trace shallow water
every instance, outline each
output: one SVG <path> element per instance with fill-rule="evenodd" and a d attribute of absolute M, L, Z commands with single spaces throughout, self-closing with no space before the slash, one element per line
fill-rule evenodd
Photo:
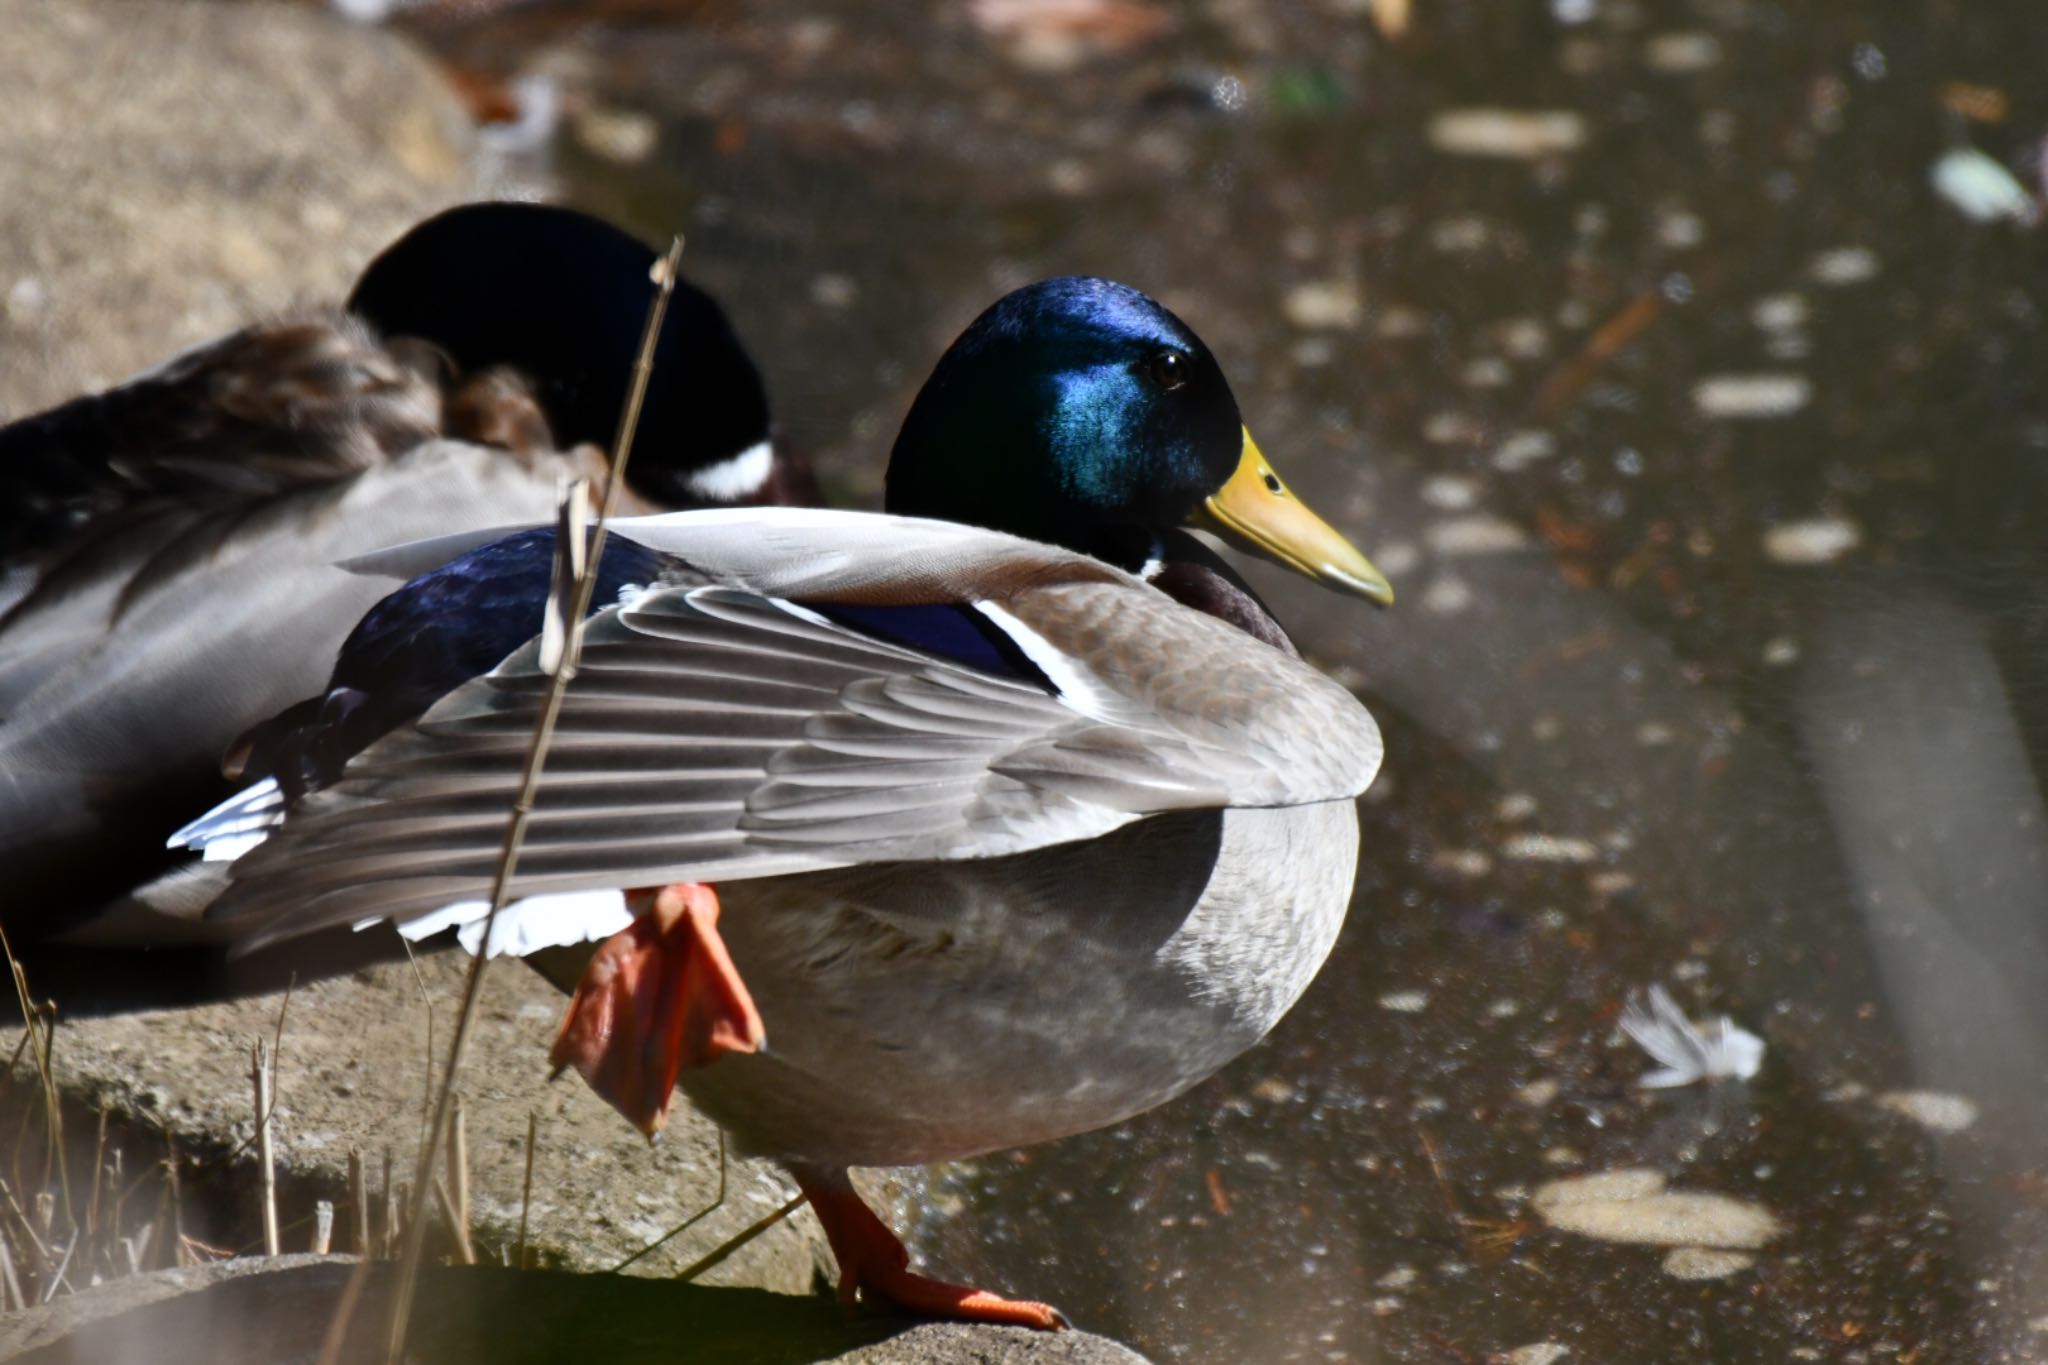
<path fill-rule="evenodd" d="M 1307 653 L 1365 695 L 1388 730 L 1387 773 L 1362 805 L 1366 847 L 1351 924 L 1309 997 L 1261 1048 L 1177 1102 L 1117 1129 L 940 1173 L 920 1249 L 943 1270 L 1041 1297 L 1163 1359 L 1460 1361 L 1555 1342 L 1581 1360 L 1992 1360 L 2048 1354 L 2048 834 L 2039 776 L 2048 746 L 2048 405 L 2044 236 L 2014 219 L 1975 223 L 1930 178 L 1945 152 L 1974 145 L 2030 185 L 2048 111 L 2043 30 L 2032 4 L 1418 3 L 1408 36 L 1388 43 L 1359 4 L 1108 6 L 1077 52 L 989 34 L 966 7 L 682 7 L 586 29 L 515 17 L 437 32 L 435 40 L 486 66 L 546 65 L 601 109 L 651 115 L 656 151 L 628 166 L 564 137 L 550 164 L 569 199 L 690 240 L 687 269 L 724 297 L 764 363 L 781 418 L 851 499 L 873 498 L 892 429 L 944 342 L 1007 286 L 1068 270 L 1120 276 L 1164 298 L 1219 352 L 1254 432 L 1297 489 L 1372 552 L 1402 593 L 1386 614 L 1260 573 Z M 1660 1246 L 1615 1244 L 1548 1227 L 1531 1202 L 1544 1181 L 1630 1166 L 1768 1208 L 1783 1231 L 1722 1279 L 1679 1279 Z M 1751 1083 L 1646 1093 L 1635 1082 L 1653 1065 L 1615 1027 L 1630 992 L 1657 981 L 1696 1019 L 1728 1014 L 1770 1048 Z M 1967 1100 L 1910 1117 L 1904 1090 Z"/>

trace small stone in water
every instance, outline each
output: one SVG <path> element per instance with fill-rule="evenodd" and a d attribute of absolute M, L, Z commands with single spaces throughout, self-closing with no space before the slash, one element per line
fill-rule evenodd
<path fill-rule="evenodd" d="M 1529 818 L 1537 812 L 1538 804 L 1534 796 L 1523 792 L 1513 792 L 1502 795 L 1496 806 L 1495 817 L 1505 822 L 1515 822 Z"/>
<path fill-rule="evenodd" d="M 1946 1135 L 1961 1132 L 1974 1124 L 1979 1116 L 1978 1105 L 1963 1096 L 1933 1091 L 1894 1091 L 1877 1096 L 1878 1104 L 1910 1119 L 1937 1133 Z"/>
<path fill-rule="evenodd" d="M 1800 650 L 1797 642 L 1787 637 L 1776 637 L 1765 644 L 1761 656 L 1763 664 L 1773 667 L 1784 667 L 1796 662 L 1800 656 Z"/>
<path fill-rule="evenodd" d="M 1524 1345 L 1502 1353 L 1499 1358 L 1503 1365 L 1552 1365 L 1569 1354 L 1569 1348 L 1563 1344 L 1551 1342 L 1542 1342 Z"/>
<path fill-rule="evenodd" d="M 1540 460 L 1548 458 L 1555 453 L 1555 440 L 1546 432 L 1538 430 L 1523 430 L 1511 433 L 1502 441 L 1493 454 L 1492 462 L 1496 468 L 1505 472 L 1514 472 Z"/>
<path fill-rule="evenodd" d="M 1810 310 L 1805 298 L 1798 293 L 1787 292 L 1761 297 L 1751 304 L 1750 317 L 1754 325 L 1765 332 L 1780 332 L 1800 327 L 1808 321 Z"/>
<path fill-rule="evenodd" d="M 1710 33 L 1682 31 L 1654 35 L 1645 43 L 1644 56 L 1646 65 L 1657 71 L 1679 74 L 1704 70 L 1718 63 L 1722 54 L 1720 41 Z"/>
<path fill-rule="evenodd" d="M 1699 1247 L 1679 1247 L 1668 1253 L 1662 1262 L 1665 1273 L 1681 1280 L 1694 1281 L 1724 1278 L 1749 1268 L 1755 1263 L 1755 1258 L 1748 1253 Z"/>
<path fill-rule="evenodd" d="M 1590 863 L 1598 857 L 1598 847 L 1588 840 L 1539 834 L 1525 834 L 1512 837 L 1499 845 L 1502 856 L 1521 861 L 1576 863 Z"/>
<path fill-rule="evenodd" d="M 1743 1250 L 1758 1248 L 1785 1231 L 1780 1221 L 1763 1206 L 1726 1195 L 1667 1190 L 1661 1173 L 1644 1169 L 1626 1169 L 1550 1182 L 1536 1190 L 1531 1203 L 1550 1226 L 1600 1240 L 1651 1245 L 1713 1247 Z"/>
<path fill-rule="evenodd" d="M 1452 577 L 1438 577 L 1426 587 L 1421 596 L 1421 604 L 1424 610 L 1437 615 L 1449 615 L 1458 613 L 1469 607 L 1474 597 L 1473 591 L 1463 580 Z"/>
<path fill-rule="evenodd" d="M 1814 565 L 1830 563 L 1857 547 L 1861 540 L 1861 531 L 1851 522 L 1834 518 L 1816 518 L 1776 525 L 1765 532 L 1764 553 L 1773 562 L 1786 565 Z"/>
<path fill-rule="evenodd" d="M 857 301 L 859 292 L 857 282 L 849 276 L 836 273 L 824 273 L 813 278 L 810 287 L 812 299 L 821 306 L 837 310 L 849 307 Z"/>
<path fill-rule="evenodd" d="M 658 124 L 652 116 L 636 110 L 618 109 L 589 109 L 578 115 L 572 126 L 578 142 L 595 155 L 615 163 L 634 164 L 645 160 L 655 150 L 659 137 Z"/>
<path fill-rule="evenodd" d="M 1421 489 L 1421 498 L 1432 506 L 1445 511 L 1462 511 L 1473 507 L 1477 500 L 1477 492 L 1469 481 L 1449 476 L 1441 475 L 1429 479 Z"/>
<path fill-rule="evenodd" d="M 1484 514 L 1438 521 L 1424 533 L 1432 549 L 1438 554 L 1448 556 L 1470 556 L 1503 553 L 1526 548 L 1529 539 L 1519 527 L 1508 521 Z"/>
<path fill-rule="evenodd" d="M 2030 227 L 2039 220 L 2039 205 L 2004 165 L 1976 148 L 1957 148 L 1940 157 L 1929 173 L 1934 190 L 1975 223 L 1989 223 L 2007 219 Z"/>
<path fill-rule="evenodd" d="M 1437 150 L 1454 155 L 1533 159 L 1574 150 L 1585 141 L 1584 120 L 1571 111 L 1526 111 L 1497 108 L 1470 108 L 1444 111 L 1433 118 L 1428 127 L 1428 140 Z"/>
<path fill-rule="evenodd" d="M 1805 376 L 1793 373 L 1755 373 L 1711 376 L 1698 382 L 1691 391 L 1695 407 L 1704 416 L 1739 419 L 1765 419 L 1787 416 L 1804 408 L 1811 399 L 1812 384 Z"/>
<path fill-rule="evenodd" d="M 1362 300 L 1355 285 L 1342 281 L 1322 281 L 1301 284 L 1288 291 L 1283 300 L 1283 310 L 1293 325 L 1309 330 L 1353 330 L 1361 324 L 1364 313 Z"/>
<path fill-rule="evenodd" d="M 1816 282 L 1831 286 L 1844 286 L 1864 282 L 1874 277 L 1880 271 L 1880 261 L 1876 254 L 1866 247 L 1852 245 L 1825 250 L 1814 257 L 1809 267 L 1809 273 Z"/>

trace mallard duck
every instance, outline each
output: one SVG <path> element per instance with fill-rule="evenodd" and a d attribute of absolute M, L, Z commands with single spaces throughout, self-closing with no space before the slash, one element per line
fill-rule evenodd
<path fill-rule="evenodd" d="M 607 940 L 562 979 L 576 994 L 552 1054 L 651 1132 L 679 1086 L 745 1149 L 785 1163 L 817 1209 L 840 1266 L 840 1292 L 954 1317 L 1055 1327 L 1053 1308 L 914 1275 L 902 1244 L 854 1193 L 847 1167 L 946 1161 L 1104 1126 L 1170 1099 L 1258 1041 L 1304 990 L 1337 937 L 1356 873 L 1356 798 L 1379 767 L 1381 738 L 1361 703 L 1301 660 L 1253 592 L 1181 526 L 1192 520 L 1341 591 L 1385 602 L 1392 593 L 1364 556 L 1293 497 L 1251 439 L 1217 361 L 1190 328 L 1136 289 L 1069 277 L 1027 287 L 994 304 L 955 342 L 914 402 L 888 466 L 887 514 L 795 509 L 697 511 L 614 522 L 580 666 L 561 713 L 508 913 L 590 909 Z M 536 530 L 475 548 L 415 578 L 367 616 L 345 646 L 330 689 L 252 736 L 252 769 L 272 776 L 182 834 L 184 843 L 241 852 L 213 914 L 262 944 L 337 923 L 441 921 L 444 906 L 485 894 L 545 680 L 536 636 L 549 586 L 552 533 Z M 392 554 L 385 567 L 413 570 L 447 552 L 448 542 Z"/>
<path fill-rule="evenodd" d="M 9 886 L 4 924 L 17 941 L 60 929 L 162 942 L 180 922 L 149 916 L 132 926 L 80 919 L 165 866 L 163 836 L 231 791 L 219 772 L 222 750 L 250 725 L 320 685 L 347 630 L 390 586 L 333 566 L 401 538 L 535 521 L 552 513 L 565 474 L 597 470 L 631 372 L 656 255 L 630 235 L 588 214 L 525 204 L 482 204 L 453 209 L 408 232 L 367 269 L 345 309 L 305 312 L 252 326 L 183 354 L 132 381 L 0 428 L 0 864 Z M 772 444 L 762 382 L 717 302 L 680 284 L 659 345 L 664 367 L 646 402 L 630 483 L 640 509 L 814 497 L 806 471 Z"/>

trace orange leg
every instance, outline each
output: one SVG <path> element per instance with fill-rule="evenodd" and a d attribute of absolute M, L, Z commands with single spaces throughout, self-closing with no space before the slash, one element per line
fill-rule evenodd
<path fill-rule="evenodd" d="M 822 1223 L 840 1270 L 839 1299 L 851 1305 L 861 1293 L 871 1302 L 888 1302 L 917 1315 L 1057 1331 L 1070 1325 L 1058 1310 L 1041 1302 L 1006 1299 L 988 1291 L 955 1285 L 909 1272 L 909 1255 L 899 1238 L 865 1205 L 843 1171 L 792 1165 L 791 1170 Z"/>
<path fill-rule="evenodd" d="M 635 922 L 600 946 L 583 973 L 549 1057 L 557 1072 L 573 1066 L 595 1091 L 650 1137 L 664 1125 L 678 1074 L 686 1067 L 707 1065 L 728 1052 L 752 1053 L 763 1047 L 764 1031 L 760 1017 L 716 929 L 720 906 L 711 886 L 679 883 L 665 888 L 628 893 Z"/>

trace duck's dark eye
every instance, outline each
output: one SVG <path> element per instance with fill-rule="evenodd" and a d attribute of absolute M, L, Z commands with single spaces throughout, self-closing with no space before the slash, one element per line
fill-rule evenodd
<path fill-rule="evenodd" d="M 1144 362 L 1144 369 L 1149 379 L 1162 391 L 1172 391 L 1181 387 L 1187 382 L 1189 369 L 1186 357 L 1178 351 L 1166 350 L 1153 355 Z"/>

